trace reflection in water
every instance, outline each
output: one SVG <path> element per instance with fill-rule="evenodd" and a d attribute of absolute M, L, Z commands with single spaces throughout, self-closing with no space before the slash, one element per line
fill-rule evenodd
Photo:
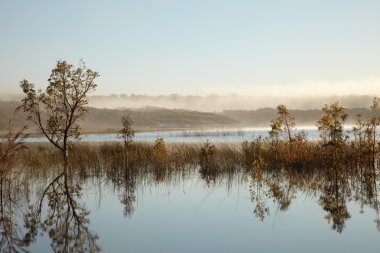
<path fill-rule="evenodd" d="M 357 180 L 357 182 L 353 182 L 357 185 L 353 190 L 353 198 L 359 203 L 361 208 L 361 213 L 365 206 L 368 206 L 374 210 L 376 214 L 375 222 L 378 231 L 380 231 L 380 215 L 379 217 L 380 200 L 378 194 L 378 175 L 374 166 L 370 166 L 369 169 L 363 169 L 362 167 L 358 169 L 360 176 Z"/>
<path fill-rule="evenodd" d="M 336 230 L 336 231 L 340 233 L 344 230 L 346 220 L 350 218 L 351 216 L 347 209 L 345 191 L 344 193 L 343 187 L 338 184 L 329 182 L 324 186 L 322 194 L 320 197 L 320 203 L 322 207 L 327 213 L 325 217 L 328 222 L 332 224 L 332 229 Z"/>
<path fill-rule="evenodd" d="M 123 207 L 118 213 L 132 219 L 139 210 L 136 205 L 144 190 L 159 185 L 178 185 L 184 181 L 199 180 L 206 189 L 225 188 L 227 192 L 249 181 L 249 191 L 253 215 L 263 222 L 267 222 L 266 217 L 273 213 L 289 211 L 298 196 L 306 196 L 319 205 L 324 217 L 331 228 L 339 233 L 343 232 L 351 215 L 347 203 L 357 203 L 362 209 L 369 208 L 375 211 L 375 226 L 380 229 L 379 209 L 380 205 L 378 193 L 378 171 L 373 162 L 352 164 L 347 162 L 346 157 L 333 148 L 321 152 L 321 163 L 301 162 L 291 156 L 283 158 L 273 156 L 262 149 L 262 140 L 258 139 L 250 143 L 244 143 L 241 151 L 229 146 L 222 149 L 207 142 L 198 149 L 178 146 L 174 149 L 159 141 L 151 157 L 144 157 L 150 147 L 138 146 L 139 150 L 131 148 L 128 153 L 120 156 L 119 147 L 112 144 L 101 150 L 100 155 L 87 150 L 73 153 L 69 168 L 61 168 L 59 164 L 39 167 L 25 166 L 16 167 L 12 173 L 0 179 L 0 228 L 2 235 L 0 242 L 0 252 L 19 252 L 27 249 L 43 237 L 49 237 L 50 245 L 54 252 L 97 252 L 101 250 L 99 240 L 102 235 L 102 231 L 98 235 L 92 232 L 90 225 L 90 210 L 85 207 L 86 200 L 82 197 L 88 187 L 99 189 L 99 195 L 102 188 L 113 189 Z M 81 159 L 75 154 L 85 154 L 92 159 Z M 291 152 L 298 152 L 294 147 Z M 308 161 L 306 156 L 301 160 Z M 302 148 L 305 153 L 308 148 Z"/>
<path fill-rule="evenodd" d="M 134 203 L 136 200 L 135 190 L 136 186 L 136 173 L 134 173 L 134 170 L 130 168 L 126 168 L 124 171 L 122 186 L 123 188 L 122 194 L 120 198 L 121 203 L 124 205 L 124 215 L 127 217 L 131 217 L 134 212 Z"/>
<path fill-rule="evenodd" d="M 43 191 L 36 203 L 30 207 L 29 213 L 25 216 L 26 240 L 32 242 L 36 241 L 36 236 L 40 233 L 47 232 L 51 240 L 51 246 L 54 252 L 96 252 L 100 251 L 100 247 L 96 243 L 98 236 L 90 232 L 88 225 L 89 223 L 89 211 L 79 201 L 81 198 L 81 192 L 82 188 L 79 182 L 69 176 L 67 167 L 58 176 L 53 179 Z M 44 212 L 44 203 L 48 204 Z"/>
<path fill-rule="evenodd" d="M 330 224 L 332 229 L 340 233 L 344 230 L 347 221 L 351 216 L 346 203 L 353 201 L 360 203 L 361 207 L 371 207 L 377 214 L 375 220 L 376 224 L 379 228 L 379 201 L 377 189 L 378 175 L 373 167 L 362 167 L 348 166 L 343 158 L 337 158 L 328 153 L 323 157 L 324 167 L 303 166 L 299 167 L 299 163 L 294 163 L 297 167 L 278 166 L 258 157 L 254 160 L 252 169 L 246 169 L 244 158 L 238 163 L 233 161 L 240 158 L 229 151 L 224 154 L 218 153 L 216 147 L 206 141 L 201 150 L 198 160 L 187 167 L 158 166 L 156 162 L 140 167 L 134 167 L 128 164 L 118 167 L 113 166 L 109 168 L 105 167 L 107 181 L 112 183 L 115 188 L 119 189 L 121 202 L 124 206 L 124 215 L 131 218 L 135 210 L 133 205 L 137 200 L 137 194 L 138 188 L 144 187 L 148 184 L 160 184 L 175 181 L 175 175 L 181 175 L 184 179 L 195 176 L 191 171 L 198 171 L 198 177 L 205 182 L 206 187 L 211 187 L 225 185 L 229 189 L 234 181 L 238 185 L 241 180 L 250 179 L 249 189 L 253 205 L 253 213 L 259 220 L 264 221 L 266 216 L 270 215 L 270 207 L 269 203 L 273 202 L 277 207 L 276 211 L 284 212 L 291 208 L 292 203 L 298 195 L 306 195 L 320 205 L 325 214 L 326 221 Z"/>
<path fill-rule="evenodd" d="M 25 203 L 25 199 L 21 199 L 28 193 L 21 191 L 26 188 L 22 181 L 16 178 L 11 174 L 10 174 L 5 177 L 0 177 L 0 231 L 1 235 L 0 242 L 0 252 L 20 252 L 25 250 L 25 246 L 29 243 L 23 238 L 23 234 L 20 232 L 22 225 L 21 220 L 23 212 L 21 205 Z"/>
<path fill-rule="evenodd" d="M 347 208 L 347 202 L 352 200 L 361 202 L 361 205 L 368 205 L 377 211 L 378 201 L 376 184 L 378 180 L 376 171 L 377 161 L 375 157 L 377 151 L 371 141 L 367 142 L 361 141 L 346 142 L 347 138 L 343 139 L 343 130 L 339 120 L 331 124 L 329 117 L 324 121 L 318 121 L 325 131 L 321 133 L 322 142 L 310 143 L 301 134 L 295 138 L 289 138 L 289 142 L 273 138 L 264 141 L 260 138 L 242 144 L 245 160 L 245 165 L 249 167 L 252 163 L 252 171 L 250 191 L 252 200 L 255 204 L 254 213 L 260 220 L 264 220 L 265 216 L 269 214 L 269 208 L 265 205 L 266 200 L 270 199 L 277 203 L 279 211 L 286 211 L 298 192 L 311 193 L 326 213 L 325 218 L 334 230 L 340 233 L 344 230 L 346 222 L 351 216 Z M 370 196 L 370 200 L 363 200 L 363 196 Z M 378 225 L 378 217 L 375 221 Z"/>
<path fill-rule="evenodd" d="M 303 192 L 317 200 L 319 204 L 326 213 L 325 217 L 332 229 L 340 233 L 344 230 L 346 222 L 351 216 L 347 208 L 347 203 L 351 201 L 359 202 L 362 209 L 366 206 L 372 208 L 377 214 L 375 220 L 377 228 L 379 229 L 379 200 L 377 187 L 378 181 L 378 176 L 372 166 L 353 170 L 345 167 L 342 167 L 343 163 L 339 163 L 335 160 L 332 166 L 316 169 L 308 168 L 308 170 L 296 171 L 290 168 L 283 168 L 272 170 L 269 169 L 265 170 L 265 176 L 258 164 L 252 171 L 250 188 L 251 196 L 251 201 L 255 204 L 254 211 L 255 216 L 262 220 L 269 214 L 269 208 L 265 204 L 270 200 L 277 204 L 279 211 L 286 211 L 290 206 L 297 193 Z"/>

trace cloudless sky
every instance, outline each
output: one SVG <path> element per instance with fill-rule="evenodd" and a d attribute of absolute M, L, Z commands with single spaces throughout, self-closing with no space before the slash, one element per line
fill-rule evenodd
<path fill-rule="evenodd" d="M 376 0 L 214 0 L 141 0 L 127 1 L 67 0 L 63 1 L 53 0 L 0 0 L 0 87 L 2 93 L 20 93 L 18 82 L 25 78 L 42 88 L 46 86 L 48 77 L 57 60 L 66 60 L 75 65 L 83 58 L 87 66 L 99 72 L 101 76 L 98 81 L 97 94 L 125 93 L 146 94 L 152 95 L 177 93 L 184 94 L 234 93 L 239 94 L 274 92 L 283 95 L 325 93 L 359 94 L 380 93 L 380 1 Z"/>

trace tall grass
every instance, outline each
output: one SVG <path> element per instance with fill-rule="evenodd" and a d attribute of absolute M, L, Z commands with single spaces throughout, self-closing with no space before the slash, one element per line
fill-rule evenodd
<path fill-rule="evenodd" d="M 22 127 L 21 129 L 15 130 L 13 124 L 14 126 L 14 120 L 16 116 L 17 112 L 19 108 L 14 111 L 13 117 L 9 121 L 8 126 L 8 130 L 4 133 L 0 133 L 0 178 L 6 177 L 11 171 L 14 165 L 15 160 L 17 155 L 21 150 L 26 148 L 23 141 L 28 135 L 23 132 L 26 130 L 26 126 Z"/>
<path fill-rule="evenodd" d="M 128 217 L 134 213 L 134 204 L 137 200 L 137 190 L 148 185 L 176 183 L 182 177 L 198 174 L 208 187 L 224 184 L 229 189 L 235 183 L 249 180 L 253 214 L 263 221 L 273 210 L 268 206 L 268 200 L 277 204 L 277 211 L 287 211 L 299 192 L 317 199 L 318 203 L 326 214 L 326 218 L 336 232 L 342 232 L 350 215 L 346 202 L 354 200 L 363 207 L 367 206 L 375 210 L 380 229 L 380 202 L 378 191 L 378 167 L 372 167 L 372 153 L 358 156 L 360 146 L 354 140 L 344 142 L 340 148 L 338 156 L 330 156 L 335 147 L 323 143 L 294 137 L 292 141 L 279 140 L 276 144 L 270 139 L 257 139 L 240 143 L 166 143 L 160 139 L 154 143 L 132 142 L 126 150 L 122 142 L 91 143 L 71 143 L 69 153 L 69 170 L 70 178 L 76 178 L 71 182 L 82 183 L 86 180 L 94 179 L 94 183 L 105 184 L 115 189 L 124 207 L 123 214 Z M 43 178 L 54 178 L 62 169 L 60 154 L 50 148 L 48 144 L 28 144 L 18 157 L 16 165 L 28 173 L 28 179 L 38 183 Z M 48 180 L 40 185 L 48 184 Z"/>

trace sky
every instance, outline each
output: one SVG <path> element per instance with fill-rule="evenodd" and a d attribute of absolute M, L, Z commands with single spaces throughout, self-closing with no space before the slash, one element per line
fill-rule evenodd
<path fill-rule="evenodd" d="M 169 94 L 182 94 L 205 95 L 209 94 L 276 95 L 328 95 L 369 94 L 380 95 L 380 0 L 260 0 L 119 0 L 100 1 L 96 0 L 8 0 L 0 0 L 0 90 L 4 95 L 22 92 L 18 85 L 20 80 L 27 79 L 39 88 L 46 87 L 50 72 L 58 60 L 66 60 L 76 66 L 82 58 L 88 67 L 100 73 L 96 94 L 144 94 L 148 95 Z"/>

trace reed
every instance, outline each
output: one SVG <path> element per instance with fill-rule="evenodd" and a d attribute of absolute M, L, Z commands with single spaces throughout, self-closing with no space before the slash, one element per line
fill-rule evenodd
<path fill-rule="evenodd" d="M 292 141 L 280 140 L 275 143 L 270 139 L 259 138 L 240 143 L 166 143 L 160 139 L 156 143 L 132 142 L 126 150 L 122 142 L 88 143 L 70 143 L 68 178 L 72 185 L 91 179 L 100 184 L 104 184 L 114 188 L 124 206 L 124 216 L 133 215 L 137 189 L 157 184 L 173 184 L 183 177 L 198 175 L 208 188 L 224 184 L 229 189 L 234 185 L 249 180 L 251 199 L 254 206 L 253 214 L 263 221 L 272 209 L 267 204 L 269 200 L 277 205 L 278 211 L 285 211 L 289 209 L 297 193 L 301 192 L 316 199 L 321 207 L 326 213 L 326 218 L 334 230 L 342 232 L 350 215 L 347 206 L 348 201 L 354 200 L 363 206 L 368 206 L 380 212 L 380 201 L 378 197 L 378 167 L 372 167 L 372 154 L 358 156 L 359 149 L 364 149 L 355 140 L 345 141 L 341 144 L 338 155 L 331 155 L 335 151 L 332 146 L 322 141 L 309 141 L 303 138 L 293 137 Z M 20 168 L 27 174 L 26 179 L 45 185 L 62 171 L 63 165 L 58 152 L 51 149 L 49 144 L 28 144 L 17 157 L 16 166 Z"/>
<path fill-rule="evenodd" d="M 323 142 L 309 141 L 305 139 L 295 140 L 291 142 L 280 140 L 274 146 L 270 139 L 257 138 L 251 141 L 245 141 L 241 143 L 222 143 L 214 144 L 209 142 L 201 143 L 166 143 L 161 139 L 155 143 L 135 142 L 130 144 L 128 149 L 124 149 L 122 143 L 118 142 L 90 143 L 71 143 L 69 150 L 69 164 L 73 171 L 80 171 L 119 168 L 132 168 L 144 170 L 161 170 L 176 171 L 199 167 L 202 171 L 227 172 L 241 167 L 248 171 L 259 167 L 265 167 L 265 170 L 280 170 L 284 168 L 297 171 L 304 171 L 327 168 L 339 164 L 346 170 L 352 170 L 359 167 L 367 167 L 373 164 L 373 157 L 370 150 L 366 151 L 353 140 L 344 142 L 340 148 L 340 154 L 338 158 L 331 155 L 336 151 L 334 147 L 326 146 Z M 46 169 L 50 167 L 57 166 L 61 163 L 58 152 L 54 150 L 46 143 L 28 143 L 17 158 L 18 165 L 31 169 L 35 168 Z M 379 161 L 376 155 L 375 163 L 376 169 Z"/>

